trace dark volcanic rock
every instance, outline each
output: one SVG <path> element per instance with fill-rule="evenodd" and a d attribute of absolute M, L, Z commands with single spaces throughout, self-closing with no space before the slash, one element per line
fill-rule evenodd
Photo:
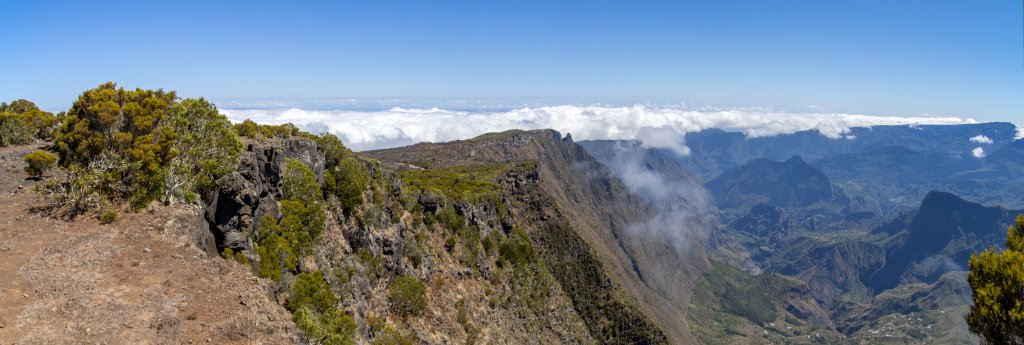
<path fill-rule="evenodd" d="M 218 250 L 229 248 L 236 250 L 251 248 L 250 237 L 258 224 L 258 220 L 265 214 L 270 214 L 276 218 L 281 216 L 279 207 L 276 200 L 280 198 L 281 176 L 285 158 L 292 158 L 303 162 L 312 169 L 321 183 L 325 166 L 325 157 L 312 139 L 294 137 L 296 138 L 250 141 L 246 151 L 241 154 L 239 168 L 217 181 L 217 188 L 206 210 L 206 216 L 216 240 Z"/>

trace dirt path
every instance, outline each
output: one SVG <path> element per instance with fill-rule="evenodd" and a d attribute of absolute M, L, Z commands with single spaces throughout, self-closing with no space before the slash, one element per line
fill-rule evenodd
<path fill-rule="evenodd" d="M 36 147 L 20 146 L 0 149 L 0 344 L 189 344 L 214 343 L 275 344 L 291 343 L 293 328 L 288 312 L 269 299 L 263 284 L 245 268 L 233 262 L 209 256 L 194 243 L 203 231 L 199 208 L 186 206 L 156 207 L 136 214 L 124 214 L 112 224 L 102 225 L 87 215 L 68 222 L 29 212 L 32 206 L 41 205 L 46 201 L 31 191 L 35 182 L 25 180 L 21 158 Z"/>

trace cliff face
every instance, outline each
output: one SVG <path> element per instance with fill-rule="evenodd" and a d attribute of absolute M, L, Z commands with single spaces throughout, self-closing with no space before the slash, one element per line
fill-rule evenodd
<path fill-rule="evenodd" d="M 652 231 L 663 212 L 647 198 L 634 192 L 610 169 L 596 160 L 579 145 L 551 130 L 513 131 L 485 135 L 474 139 L 441 144 L 424 143 L 402 148 L 367 152 L 383 161 L 431 168 L 507 162 L 536 162 L 536 178 L 522 176 L 502 182 L 504 193 L 511 203 L 510 210 L 514 225 L 528 231 L 532 240 L 540 247 L 542 255 L 590 329 L 591 335 L 609 342 L 665 339 L 677 343 L 694 341 L 687 332 L 686 317 L 690 284 L 706 264 L 702 250 L 680 250 L 670 237 L 674 231 Z M 650 337 L 633 337 L 638 334 Z"/>
<path fill-rule="evenodd" d="M 595 337 L 574 307 L 574 300 L 559 288 L 552 274 L 558 268 L 528 259 L 513 264 L 506 259 L 504 249 L 516 235 L 507 210 L 490 201 L 473 201 L 429 193 L 413 193 L 411 187 L 404 185 L 399 173 L 410 168 L 384 164 L 371 159 L 357 158 L 358 164 L 369 174 L 362 193 L 363 202 L 348 214 L 333 197 L 325 200 L 325 227 L 311 250 L 296 263 L 297 272 L 322 274 L 340 303 L 338 307 L 353 318 L 357 326 L 353 341 L 361 344 L 395 333 L 419 343 L 593 343 Z M 300 138 L 250 141 L 237 171 L 218 181 L 218 190 L 205 212 L 220 249 L 231 248 L 259 268 L 261 257 L 255 253 L 251 239 L 267 235 L 257 233 L 257 221 L 265 214 L 281 218 L 281 176 L 285 158 L 297 159 L 307 165 L 321 179 L 324 172 L 324 154 L 311 139 Z M 421 316 L 396 315 L 390 296 L 391 283 L 401 276 L 413 277 L 425 284 L 425 304 Z M 509 186 L 536 186 L 538 173 L 535 168 L 500 165 L 493 169 L 501 179 L 483 180 L 479 184 Z M 283 304 L 288 298 L 294 277 L 286 275 L 268 291 Z M 614 296 L 599 296 L 603 299 L 613 300 Z"/>
<path fill-rule="evenodd" d="M 312 169 L 322 184 L 325 161 L 323 153 L 312 139 L 297 137 L 284 139 L 250 140 L 245 151 L 240 156 L 239 168 L 217 181 L 217 188 L 206 210 L 206 219 L 210 224 L 216 239 L 217 250 L 229 248 L 235 251 L 252 249 L 250 238 L 256 228 L 259 219 L 266 213 L 281 218 L 281 212 L 277 201 L 281 196 L 281 175 L 285 158 L 292 158 L 303 162 Z"/>

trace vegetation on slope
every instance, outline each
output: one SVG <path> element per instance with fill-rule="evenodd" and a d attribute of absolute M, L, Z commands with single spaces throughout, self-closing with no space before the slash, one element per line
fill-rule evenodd
<path fill-rule="evenodd" d="M 434 193 L 443 195 L 450 200 L 466 202 L 476 202 L 486 200 L 494 200 L 499 198 L 500 187 L 492 181 L 506 171 L 516 167 L 530 170 L 534 169 L 536 162 L 523 162 L 523 163 L 483 164 L 464 166 L 403 171 L 399 173 L 404 185 L 413 193 Z"/>

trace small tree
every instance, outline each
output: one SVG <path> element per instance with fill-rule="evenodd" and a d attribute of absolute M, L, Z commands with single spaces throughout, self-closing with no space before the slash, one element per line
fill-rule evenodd
<path fill-rule="evenodd" d="M 979 255 L 973 254 L 970 259 L 968 281 L 972 289 L 974 303 L 966 319 L 970 330 L 981 337 L 984 343 L 993 344 L 1024 344 L 1024 214 L 1017 217 L 1015 224 L 1008 229 L 1006 250 L 998 253 L 992 247 Z"/>
<path fill-rule="evenodd" d="M 391 303 L 393 311 L 402 316 L 415 316 L 422 315 L 426 308 L 425 291 L 425 285 L 415 277 L 409 276 L 400 276 L 394 280 L 388 288 L 388 298 Z"/>
<path fill-rule="evenodd" d="M 30 177 L 38 179 L 42 177 L 43 173 L 53 167 L 56 161 L 56 155 L 42 150 L 38 150 L 25 156 L 24 160 L 28 165 L 23 169 Z"/>

